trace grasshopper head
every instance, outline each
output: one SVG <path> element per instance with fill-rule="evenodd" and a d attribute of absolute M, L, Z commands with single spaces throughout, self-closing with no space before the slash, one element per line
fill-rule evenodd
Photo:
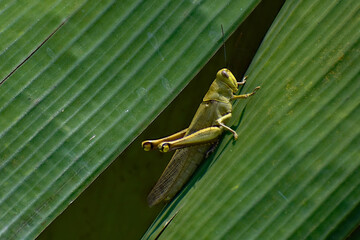
<path fill-rule="evenodd" d="M 216 78 L 221 81 L 225 83 L 228 87 L 232 89 L 233 93 L 236 93 L 238 90 L 238 86 L 237 81 L 233 74 L 232 75 L 231 71 L 225 68 L 223 68 L 217 72 L 217 76 Z"/>

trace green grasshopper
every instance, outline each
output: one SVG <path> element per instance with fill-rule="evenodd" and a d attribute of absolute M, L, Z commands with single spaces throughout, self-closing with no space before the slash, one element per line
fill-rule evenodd
<path fill-rule="evenodd" d="M 149 151 L 155 149 L 165 152 L 176 150 L 172 158 L 154 187 L 148 196 L 147 200 L 150 207 L 159 203 L 164 200 L 167 201 L 171 200 L 182 187 L 187 182 L 203 159 L 216 143 L 224 130 L 230 131 L 233 135 L 234 139 L 237 140 L 238 136 L 236 132 L 225 124 L 232 115 L 232 106 L 231 101 L 236 99 L 247 98 L 253 95 L 261 87 L 257 87 L 250 93 L 238 95 L 234 95 L 238 90 L 238 85 L 244 85 L 246 81 L 246 77 L 239 83 L 229 70 L 224 68 L 218 71 L 216 77 L 205 96 L 188 128 L 172 135 L 161 139 L 143 141 L 142 146 L 145 151 Z"/>

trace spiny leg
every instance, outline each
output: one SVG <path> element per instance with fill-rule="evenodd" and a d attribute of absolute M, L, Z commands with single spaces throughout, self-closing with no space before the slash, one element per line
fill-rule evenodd
<path fill-rule="evenodd" d="M 209 127 L 200 130 L 189 135 L 185 137 L 173 141 L 163 142 L 158 145 L 158 149 L 162 152 L 166 152 L 177 149 L 192 146 L 204 144 L 214 142 L 220 136 L 223 131 L 220 127 Z"/>
<path fill-rule="evenodd" d="M 237 140 L 238 136 L 236 132 L 232 129 L 223 123 L 226 120 L 230 118 L 231 118 L 232 114 L 230 113 L 227 114 L 221 117 L 216 120 L 217 124 L 218 124 L 224 128 L 232 133 L 235 140 Z"/>
<path fill-rule="evenodd" d="M 237 82 L 237 85 L 244 85 L 246 82 L 247 76 L 244 76 L 241 82 Z"/>
<path fill-rule="evenodd" d="M 259 91 L 260 87 L 259 85 L 258 87 L 256 87 L 253 91 L 253 92 L 245 94 L 237 95 L 233 95 L 232 99 L 248 98 L 249 97 L 255 94 L 258 89 Z"/>
<path fill-rule="evenodd" d="M 142 146 L 145 151 L 149 151 L 156 148 L 154 147 L 157 146 L 163 142 L 165 142 L 175 140 L 183 137 L 186 133 L 188 129 L 189 128 L 187 128 L 183 130 L 174 134 L 160 139 L 152 140 L 147 140 L 142 142 Z"/>

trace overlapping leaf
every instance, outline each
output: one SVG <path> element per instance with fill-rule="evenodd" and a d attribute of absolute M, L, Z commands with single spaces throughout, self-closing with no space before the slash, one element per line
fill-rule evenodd
<path fill-rule="evenodd" d="M 0 236 L 7 239 L 35 237 L 131 142 L 185 85 L 221 44 L 220 24 L 224 25 L 227 34 L 235 29 L 244 18 L 249 14 L 259 1 L 92 1 L 52 1 L 32 2 L 9 1 L 1 6 L 0 24 L 3 36 L 1 41 L 2 83 L 0 90 Z"/>
<path fill-rule="evenodd" d="M 360 31 L 360 3 L 355 1 L 287 1 L 283 7 L 247 72 L 249 76 L 248 83 L 244 91 L 248 92 L 260 84 L 262 88 L 255 96 L 246 101 L 235 103 L 234 119 L 242 118 L 240 125 L 234 120 L 240 139 L 234 143 L 229 135 L 223 141 L 216 153 L 203 168 L 183 192 L 168 207 L 148 231 L 144 238 L 154 238 L 160 234 L 161 239 L 343 239 L 356 228 L 360 221 L 359 209 L 360 197 L 360 154 L 359 150 L 360 138 L 360 107 Z"/>

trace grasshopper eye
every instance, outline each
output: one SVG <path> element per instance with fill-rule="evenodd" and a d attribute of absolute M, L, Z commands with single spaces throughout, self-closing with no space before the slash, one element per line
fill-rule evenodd
<path fill-rule="evenodd" d="M 228 78 L 229 78 L 229 75 L 228 74 L 224 69 L 221 73 L 223 77 Z"/>

